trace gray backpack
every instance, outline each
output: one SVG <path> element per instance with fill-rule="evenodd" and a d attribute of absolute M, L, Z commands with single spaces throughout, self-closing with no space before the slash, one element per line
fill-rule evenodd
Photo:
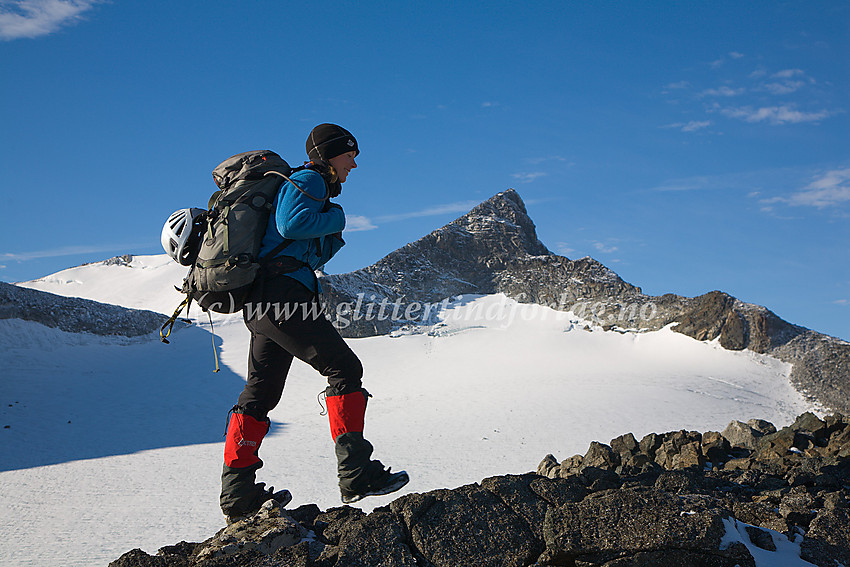
<path fill-rule="evenodd" d="M 161 338 L 164 343 L 180 313 L 194 299 L 205 312 L 232 313 L 243 308 L 263 263 L 258 257 L 275 198 L 282 184 L 294 170 L 277 153 L 267 150 L 242 153 L 229 158 L 213 169 L 213 177 L 218 189 L 210 198 L 202 236 L 198 242 L 197 256 L 184 280 L 182 291 L 186 297 L 169 320 L 161 328 Z M 287 239 L 265 256 L 272 259 L 294 241 Z"/>

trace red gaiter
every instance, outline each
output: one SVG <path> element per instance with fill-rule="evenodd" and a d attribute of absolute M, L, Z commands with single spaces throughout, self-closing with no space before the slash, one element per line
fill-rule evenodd
<path fill-rule="evenodd" d="M 237 413 L 232 413 L 227 429 L 224 454 L 225 465 L 232 468 L 241 468 L 253 465 L 260 461 L 257 454 L 262 440 L 269 430 L 270 424 L 267 420 L 259 421 L 248 415 Z"/>

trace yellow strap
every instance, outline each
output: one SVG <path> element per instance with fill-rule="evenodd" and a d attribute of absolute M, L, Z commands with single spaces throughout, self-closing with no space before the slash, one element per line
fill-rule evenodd
<path fill-rule="evenodd" d="M 184 307 L 188 305 L 192 298 L 191 294 L 187 296 L 180 304 L 173 314 L 162 326 L 160 330 L 161 341 L 166 344 L 170 344 L 167 338 L 170 334 L 177 319 Z M 167 333 L 165 330 L 167 326 L 168 328 Z"/>

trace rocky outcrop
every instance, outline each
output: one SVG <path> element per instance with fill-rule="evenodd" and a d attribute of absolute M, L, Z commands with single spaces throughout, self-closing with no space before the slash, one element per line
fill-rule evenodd
<path fill-rule="evenodd" d="M 335 314 L 341 333 L 351 338 L 385 334 L 399 326 L 432 322 L 437 310 L 426 307 L 456 295 L 503 293 L 519 302 L 535 303 L 574 313 L 606 329 L 649 331 L 672 325 L 675 331 L 702 341 L 718 340 L 723 348 L 768 354 L 793 365 L 791 379 L 797 389 L 835 411 L 850 412 L 850 343 L 788 323 L 763 306 L 745 303 L 719 290 L 692 298 L 675 295 L 649 296 L 591 257 L 574 260 L 551 253 L 537 238 L 535 227 L 518 193 L 511 189 L 493 196 L 456 220 L 426 236 L 395 251 L 373 265 L 356 271 L 322 278 L 329 313 Z"/>
<path fill-rule="evenodd" d="M 158 330 L 167 318 L 161 314 L 150 311 L 131 309 L 80 298 L 66 297 L 0 282 L 0 319 L 19 319 L 31 321 L 72 333 L 91 333 L 96 335 L 134 337 L 150 334 Z"/>
<path fill-rule="evenodd" d="M 286 512 L 269 505 L 253 517 L 224 529 L 204 543 L 182 543 L 164 548 L 152 556 L 135 549 L 112 563 L 111 567 L 313 566 L 317 567 L 380 566 L 458 567 L 469 566 L 579 566 L 631 567 L 698 566 L 725 567 L 785 564 L 791 554 L 820 567 L 850 563 L 850 420 L 837 414 L 823 419 L 804 413 L 792 425 L 778 429 L 765 421 L 734 422 L 722 432 L 678 431 L 648 435 L 639 441 L 629 432 L 606 443 L 593 442 L 586 453 L 558 462 L 551 454 L 542 460 L 536 473 L 492 477 L 457 489 L 405 495 L 369 514 L 347 506 L 322 512 L 313 504 Z"/>

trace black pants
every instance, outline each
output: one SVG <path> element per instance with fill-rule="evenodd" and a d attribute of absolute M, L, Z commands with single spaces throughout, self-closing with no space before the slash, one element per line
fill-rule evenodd
<path fill-rule="evenodd" d="M 258 280 L 251 298 L 251 304 L 243 310 L 243 316 L 251 337 L 246 385 L 237 402 L 249 414 L 261 420 L 279 403 L 287 375 L 294 357 L 306 362 L 328 379 L 327 395 L 341 395 L 360 390 L 363 371 L 361 362 L 345 342 L 337 330 L 321 311 L 316 295 L 295 279 L 283 274 L 269 279 Z"/>

